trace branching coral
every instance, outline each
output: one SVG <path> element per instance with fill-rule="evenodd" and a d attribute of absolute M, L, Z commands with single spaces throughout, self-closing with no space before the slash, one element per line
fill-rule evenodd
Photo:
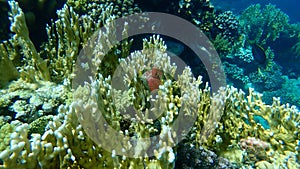
<path fill-rule="evenodd" d="M 10 16 L 11 26 L 11 31 L 16 34 L 7 42 L 1 44 L 1 63 L 3 70 L 2 72 L 9 71 L 13 72 L 5 75 L 1 76 L 1 86 L 5 86 L 9 81 L 17 79 L 19 75 L 15 67 L 20 65 L 20 74 L 21 78 L 29 82 L 35 82 L 39 80 L 45 80 L 60 83 L 65 82 L 70 83 L 72 76 L 73 67 L 77 56 L 83 44 L 87 41 L 94 31 L 98 29 L 105 23 L 107 19 L 111 17 L 115 10 L 118 10 L 117 6 L 122 4 L 121 2 L 113 3 L 100 2 L 93 5 L 93 3 L 87 4 L 88 12 L 80 15 L 76 13 L 72 7 L 65 5 L 63 9 L 57 11 L 58 20 L 47 27 L 48 42 L 45 42 L 42 47 L 46 50 L 37 51 L 29 36 L 28 28 L 27 28 L 24 14 L 16 2 L 12 1 L 9 4 L 11 8 Z M 132 3 L 128 2 L 129 9 L 121 9 L 128 10 L 128 15 L 138 11 L 138 8 L 133 5 Z M 97 10 L 97 16 L 90 15 Z M 105 4 L 105 8 L 101 7 Z"/>
<path fill-rule="evenodd" d="M 9 56 L 8 53 L 7 49 L 4 44 L 0 44 L 0 65 L 1 69 L 0 74 L 0 88 L 6 86 L 9 81 L 18 79 L 20 75 L 13 62 Z"/>
<path fill-rule="evenodd" d="M 239 19 L 244 33 L 245 33 L 249 36 L 247 36 L 248 40 L 259 44 L 264 45 L 268 43 L 273 42 L 280 36 L 280 33 L 284 32 L 287 28 L 289 19 L 287 15 L 273 5 L 270 4 L 266 6 L 262 10 L 260 4 L 255 4 L 257 5 L 252 5 L 245 10 L 244 10 Z"/>
<path fill-rule="evenodd" d="M 152 142 L 141 139 L 150 136 L 151 131 L 157 131 L 158 129 L 147 115 L 151 111 L 146 109 L 146 113 L 139 109 L 130 122 L 130 127 L 120 132 L 126 135 L 133 132 L 137 138 L 131 141 L 126 139 L 121 142 L 117 134 L 115 139 L 111 139 L 113 131 L 108 131 L 104 133 L 97 133 L 102 129 L 105 131 L 105 124 L 101 118 L 105 118 L 114 130 L 120 131 L 122 123 L 121 109 L 117 109 L 111 94 L 116 92 L 110 87 L 110 78 L 105 78 L 100 75 L 91 83 L 77 89 L 74 102 L 69 106 L 60 106 L 59 113 L 48 125 L 47 130 L 41 137 L 39 134 L 31 134 L 31 140 L 27 139 L 29 126 L 25 124 L 18 127 L 12 136 L 11 147 L 0 154 L 0 158 L 4 161 L 4 166 L 10 168 L 37 168 L 35 167 L 48 168 L 57 167 L 64 168 L 72 163 L 85 168 L 99 168 L 126 167 L 139 168 L 145 165 L 153 167 L 164 168 L 173 168 L 175 160 L 175 153 L 172 147 L 175 135 L 172 132 L 172 125 L 179 110 L 183 103 L 188 107 L 182 112 L 188 116 L 194 116 L 196 111 L 190 108 L 195 102 L 195 98 L 198 94 L 197 90 L 201 81 L 192 78 L 190 70 L 187 68 L 178 78 L 177 86 L 182 89 L 179 96 L 177 91 L 173 91 L 173 84 L 170 80 L 166 80 L 159 90 L 157 99 L 154 103 L 154 114 L 161 114 L 158 119 L 161 127 L 158 138 L 162 141 L 156 141 Z M 149 70 L 152 66 L 164 68 L 166 72 L 173 74 L 176 67 L 171 65 L 170 61 L 164 52 L 166 48 L 163 43 L 159 38 L 153 38 L 153 40 L 145 41 L 143 52 L 138 52 L 132 53 L 132 60 L 121 61 L 121 65 L 128 63 L 130 67 L 124 66 L 127 77 L 137 77 L 133 70 L 144 61 L 150 59 L 145 65 Z M 126 158 L 121 152 L 120 142 L 122 143 L 124 151 L 132 152 L 135 159 Z M 129 94 L 119 95 L 131 98 L 126 100 L 133 100 L 138 97 L 145 97 L 149 99 L 150 96 L 137 96 L 131 95 L 129 90 Z M 155 158 L 149 159 L 145 153 L 151 148 L 151 144 L 158 148 L 154 150 L 150 149 L 149 153 L 154 155 Z M 134 79 L 128 78 L 127 85 L 134 84 Z M 50 166 L 45 165 L 53 160 L 57 161 Z M 115 150 L 110 151 L 105 149 L 112 146 Z M 137 90 L 136 86 L 132 86 L 131 89 Z M 120 103 L 123 107 L 129 104 Z M 99 107 L 100 112 L 94 108 Z M 143 120 L 138 123 L 137 119 Z M 123 102 L 124 99 L 117 99 Z M 17 161 L 24 161 L 18 164 Z M 96 120 L 94 124 L 90 122 Z M 97 144 L 93 143 L 94 140 Z"/>
<path fill-rule="evenodd" d="M 0 155 L 1 162 L 0 168 L 156 168 L 173 168 L 177 159 L 177 146 L 178 140 L 183 140 L 191 148 L 185 148 L 184 151 L 201 152 L 203 158 L 207 157 L 206 161 L 219 160 L 215 155 L 203 150 L 200 146 L 213 150 L 219 155 L 231 154 L 240 150 L 238 143 L 249 137 L 270 145 L 263 159 L 267 162 L 257 160 L 257 166 L 272 162 L 279 166 L 291 165 L 300 168 L 296 162 L 299 158 L 299 111 L 293 106 L 281 105 L 279 99 L 274 99 L 273 105 L 268 105 L 262 102 L 261 95 L 250 89 L 248 96 L 232 87 L 224 87 L 212 95 L 208 83 L 204 89 L 199 88 L 202 82 L 200 77 L 194 78 L 189 67 L 185 67 L 182 72 L 176 74 L 177 66 L 172 64 L 163 40 L 157 35 L 143 41 L 143 50 L 130 52 L 130 41 L 115 44 L 112 40 L 116 39 L 114 29 L 108 29 L 104 32 L 100 31 L 92 43 L 85 44 L 89 36 L 104 23 L 110 28 L 116 26 L 110 21 L 116 18 L 114 6 L 109 4 L 106 9 L 96 15 L 101 17 L 95 22 L 95 16 L 76 13 L 80 10 L 75 1 L 71 1 L 58 12 L 58 20 L 51 25 L 47 27 L 49 40 L 44 45 L 45 51 L 38 53 L 28 37 L 21 11 L 16 2 L 11 1 L 13 30 L 16 32 L 14 38 L 4 44 L 2 55 L 10 70 L 16 71 L 15 64 L 20 64 L 21 77 L 26 77 L 10 84 L 7 90 L 1 90 L 1 96 L 0 103 L 2 108 L 12 107 L 13 112 L 21 111 L 19 116 L 10 115 L 13 120 L 17 117 L 22 117 L 26 107 L 19 105 L 31 106 L 43 109 L 41 114 L 35 113 L 27 119 L 22 122 L 8 120 L 4 121 L 0 119 L 0 138 L 2 143 Z M 160 70 L 159 77 L 160 85 L 155 87 L 156 93 L 152 94 L 144 79 L 146 71 Z M 254 119 L 258 116 L 268 122 L 268 129 Z M 83 47 L 93 47 L 82 54 L 83 58 L 75 58 Z M 26 63 L 16 63 L 14 59 L 19 59 L 18 54 L 24 56 Z M 45 67 L 42 57 L 50 58 L 49 65 Z M 189 2 L 185 1 L 180 4 L 189 9 Z M 115 78 L 114 73 L 120 73 L 121 80 Z M 184 128 L 187 124 L 191 124 L 191 130 Z M 19 76 L 2 80 L 7 82 Z M 126 35 L 126 23 L 122 31 Z M 20 32 L 18 28 L 24 28 L 26 32 Z M 201 166 L 199 162 L 195 162 L 194 166 Z M 49 78 L 56 83 L 46 82 Z M 78 71 L 82 67 L 83 75 Z M 77 66 L 74 61 L 81 61 Z M 105 49 L 112 49 L 106 53 Z M 75 79 L 84 75 L 82 79 Z M 34 91 L 28 94 L 27 90 Z M 72 94 L 69 89 L 73 87 Z M 83 0 L 78 3 L 88 2 Z M 49 76 L 45 71 L 49 70 Z M 88 71 L 92 73 L 83 74 Z"/>
<path fill-rule="evenodd" d="M 0 84 L 3 88 L 8 82 L 12 80 L 16 80 L 20 75 L 20 74 L 16 68 L 21 61 L 20 56 L 20 52 L 25 59 L 24 60 L 28 61 L 27 65 L 22 68 L 21 72 L 22 78 L 27 77 L 26 79 L 30 81 L 35 81 L 36 78 L 42 78 L 46 80 L 49 78 L 46 67 L 45 62 L 39 57 L 33 44 L 29 38 L 29 34 L 28 30 L 26 26 L 24 14 L 19 7 L 17 3 L 10 2 L 10 3 L 12 9 L 10 14 L 11 26 L 11 31 L 15 33 L 15 34 L 11 39 L 0 44 L 1 51 L 0 56 L 1 73 Z M 44 73 L 42 69 L 46 71 Z"/>
<path fill-rule="evenodd" d="M 212 33 L 212 34 L 217 33 L 221 34 L 223 36 L 228 39 L 228 41 L 232 42 L 233 41 L 237 38 L 238 34 L 239 22 L 236 16 L 230 11 L 225 11 L 225 12 L 217 14 L 214 20 L 214 27 Z"/>
<path fill-rule="evenodd" d="M 119 0 L 112 1 L 102 0 L 76 0 L 68 0 L 67 3 L 70 6 L 74 7 L 74 10 L 81 15 L 82 14 L 86 14 L 90 16 L 94 21 L 98 21 L 99 17 L 103 17 L 102 13 L 103 9 L 105 9 L 109 7 L 113 7 L 113 9 L 112 14 L 117 16 L 119 17 L 141 12 L 141 11 L 136 4 L 135 4 L 133 0 L 127 0 L 123 1 Z"/>
<path fill-rule="evenodd" d="M 24 14 L 16 2 L 10 0 L 9 4 L 11 8 L 10 18 L 11 24 L 11 28 L 10 26 L 11 31 L 15 33 L 13 37 L 14 41 L 18 42 L 18 44 L 22 49 L 22 53 L 24 54 L 26 61 L 28 65 L 23 72 L 24 72 L 25 76 L 33 76 L 28 72 L 32 72 L 36 74 L 36 76 L 44 80 L 50 80 L 50 76 L 49 71 L 47 67 L 47 62 L 40 57 L 34 45 L 30 39 L 29 36 L 28 28 L 27 28 Z"/>
<path fill-rule="evenodd" d="M 249 90 L 249 94 L 245 100 L 244 97 L 244 93 L 233 88 L 226 88 L 225 101 L 224 103 L 225 107 L 224 114 L 217 126 L 216 132 L 211 136 L 205 144 L 210 147 L 221 153 L 225 151 L 230 151 L 235 152 L 229 148 L 237 144 L 236 141 L 243 138 L 252 137 L 258 138 L 270 144 L 270 154 L 267 158 L 271 161 L 277 161 L 273 158 L 272 154 L 282 155 L 285 158 L 290 158 L 292 165 L 299 159 L 299 144 L 296 144 L 300 139 L 298 134 L 299 130 L 299 125 L 300 119 L 299 112 L 295 106 L 281 105 L 279 99 L 274 98 L 274 101 L 272 105 L 267 105 L 261 101 L 261 94 L 255 93 L 252 88 Z M 268 123 L 271 129 L 266 129 L 254 120 L 254 116 L 262 116 Z"/>

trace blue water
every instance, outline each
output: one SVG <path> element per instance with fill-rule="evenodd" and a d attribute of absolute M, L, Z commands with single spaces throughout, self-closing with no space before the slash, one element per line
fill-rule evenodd
<path fill-rule="evenodd" d="M 300 5 L 300 1 L 298 0 L 211 0 L 211 1 L 214 5 L 216 8 L 220 8 L 234 11 L 235 13 L 239 13 L 246 8 L 252 4 L 256 4 L 258 3 L 262 5 L 263 6 L 269 4 L 269 3 L 275 5 L 279 8 L 290 17 L 290 21 L 293 22 L 300 22 L 300 11 L 299 9 Z"/>

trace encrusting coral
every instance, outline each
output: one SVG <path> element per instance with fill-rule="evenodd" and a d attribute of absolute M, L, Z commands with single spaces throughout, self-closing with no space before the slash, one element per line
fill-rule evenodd
<path fill-rule="evenodd" d="M 201 90 L 201 77 L 194 78 L 189 67 L 185 67 L 182 72 L 175 76 L 177 65 L 172 64 L 167 52 L 167 48 L 162 38 L 154 36 L 144 40 L 142 50 L 130 52 L 130 41 L 126 40 L 117 44 L 124 49 L 120 54 L 118 47 L 111 48 L 109 39 L 115 35 L 113 31 L 100 32 L 100 36 L 96 41 L 99 45 L 91 50 L 95 55 L 92 62 L 84 63 L 79 65 L 88 70 L 95 66 L 89 79 L 82 84 L 75 84 L 73 80 L 79 75 L 74 72 L 76 58 L 80 50 L 84 47 L 88 37 L 104 24 L 110 25 L 110 21 L 117 17 L 114 12 L 114 5 L 109 5 L 99 13 L 99 22 L 94 22 L 94 17 L 84 14 L 78 14 L 78 4 L 74 1 L 69 1 L 58 13 L 58 20 L 47 28 L 49 40 L 44 44 L 45 51 L 38 52 L 32 44 L 28 36 L 22 12 L 16 1 L 10 1 L 12 29 L 15 34 L 13 38 L 1 44 L 6 50 L 0 54 L 12 71 L 20 70 L 20 79 L 18 74 L 1 81 L 1 86 L 5 81 L 6 88 L 1 90 L 0 104 L 1 108 L 0 129 L 1 148 L 0 157 L 0 168 L 44 168 L 164 168 L 175 168 L 178 153 L 190 154 L 194 152 L 200 156 L 207 159 L 189 166 L 202 166 L 210 162 L 212 167 L 217 160 L 222 168 L 234 168 L 229 162 L 204 149 L 212 150 L 218 155 L 229 159 L 239 167 L 244 165 L 250 167 L 268 165 L 273 162 L 276 167 L 290 167 L 299 168 L 300 119 L 299 110 L 294 106 L 280 104 L 280 99 L 275 97 L 272 105 L 268 105 L 262 102 L 262 96 L 250 88 L 247 96 L 233 87 L 227 86 L 220 88 L 218 92 L 212 94 L 208 84 Z M 123 85 L 125 90 L 114 88 L 112 75 L 112 71 L 118 71 L 117 64 L 121 67 L 121 71 L 124 78 Z M 254 154 L 257 158 L 253 160 L 245 155 L 254 153 L 250 147 L 253 140 L 253 147 L 261 145 L 261 152 Z M 177 133 L 173 130 L 190 123 L 192 124 L 191 130 L 184 130 Z M 105 57 L 102 50 L 108 46 L 113 50 Z M 181 136 L 186 147 L 181 147 L 176 143 Z M 24 62 L 15 61 L 17 54 L 24 57 Z M 104 65 L 100 60 L 108 56 L 111 60 Z M 159 84 L 154 87 L 148 86 L 155 81 L 159 80 Z M 8 107 L 19 116 L 12 115 L 7 111 Z M 256 121 L 258 117 L 267 123 L 263 124 Z M 131 106 L 135 109 L 135 113 L 127 111 Z M 176 122 L 182 115 L 186 121 Z M 27 120 L 21 121 L 20 116 L 25 116 Z M 155 72 L 147 77 L 147 71 Z M 41 58 L 49 58 L 48 63 Z M 158 91 L 154 96 L 151 91 Z M 21 69 L 15 69 L 16 64 Z M 78 86 L 72 90 L 72 85 Z M 186 159 L 196 159 L 194 156 Z"/>

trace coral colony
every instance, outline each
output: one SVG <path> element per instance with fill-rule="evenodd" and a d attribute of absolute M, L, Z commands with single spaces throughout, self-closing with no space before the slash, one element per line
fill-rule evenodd
<path fill-rule="evenodd" d="M 263 6 L 252 5 L 237 16 L 230 11 L 215 10 L 209 0 L 170 0 L 168 5 L 162 7 L 159 1 L 144 2 L 131 0 L 67 0 L 56 12 L 58 18 L 54 18 L 43 28 L 48 38 L 37 43 L 30 40 L 33 33 L 28 23 L 29 11 L 23 11 L 22 6 L 27 6 L 26 1 L 9 0 L 1 2 L 0 12 L 8 11 L 8 15 L 1 28 L 7 35 L 1 35 L 0 52 L 0 168 L 6 169 L 78 169 L 127 168 L 136 169 L 145 168 L 149 169 L 186 168 L 300 168 L 300 117 L 298 108 L 300 104 L 299 78 L 292 78 L 292 74 L 284 76 L 285 68 L 275 61 L 278 54 L 273 49 L 272 44 L 281 39 L 281 34 L 293 39 L 290 52 L 294 52 L 295 58 L 300 49 L 300 25 L 290 24 L 287 15 L 272 5 Z M 81 63 L 82 70 L 92 70 L 87 80 L 79 85 L 74 79 L 79 76 L 76 62 L 81 50 L 89 45 L 88 41 L 96 30 L 118 18 L 152 9 L 175 15 L 185 19 L 192 23 L 205 33 L 219 53 L 227 78 L 228 85 L 220 88 L 216 93 L 212 93 L 206 70 L 195 58 L 184 45 L 160 35 L 147 35 L 143 37 L 130 37 L 121 41 L 114 45 L 110 40 L 116 33 L 111 30 L 100 32 L 100 36 L 95 39 L 99 45 L 89 51 L 94 55 L 91 62 Z M 190 119 L 195 118 L 189 131 L 182 131 L 184 138 L 177 144 L 176 139 L 179 135 L 172 131 L 181 112 L 186 120 L 177 126 L 185 125 Z M 173 78 L 178 67 L 171 62 L 170 51 L 179 55 L 187 64 L 178 76 Z M 123 80 L 113 83 L 113 75 L 118 66 L 122 67 Z M 113 84 L 124 84 L 124 90 L 115 89 Z M 50 5 L 34 1 L 32 5 L 39 6 Z M 112 48 L 105 53 L 101 51 L 108 46 Z M 119 136 L 129 138 L 118 141 Z M 252 47 L 259 46 L 254 53 Z M 133 107 L 135 112 L 130 111 L 129 107 Z M 127 32 L 125 23 L 123 33 Z M 99 130 L 107 131 L 99 134 Z M 142 18 L 147 20 L 147 14 Z M 9 27 L 7 31 L 5 25 Z"/>

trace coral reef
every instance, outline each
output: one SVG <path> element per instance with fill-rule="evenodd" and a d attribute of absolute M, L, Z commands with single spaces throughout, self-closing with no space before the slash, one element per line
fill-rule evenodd
<path fill-rule="evenodd" d="M 269 144 L 268 143 L 254 137 L 249 137 L 245 139 L 241 139 L 239 143 L 238 143 L 241 148 L 246 152 L 245 155 L 245 161 L 252 162 L 254 163 L 260 161 L 265 160 L 267 157 L 267 153 L 266 153 L 269 148 Z"/>
<path fill-rule="evenodd" d="M 276 163 L 280 156 L 282 165 L 288 165 L 281 160 L 288 158 L 290 159 L 290 165 L 297 164 L 297 160 L 299 160 L 298 144 L 294 144 L 299 140 L 298 130 L 299 132 L 299 110 L 294 106 L 280 104 L 280 100 L 275 98 L 272 105 L 267 105 L 261 101 L 261 94 L 255 93 L 252 88 L 249 91 L 249 95 L 244 99 L 244 93 L 233 88 L 228 88 L 224 91 L 226 96 L 224 104 L 225 109 L 220 121 L 217 125 L 218 126 L 214 134 L 210 137 L 206 143 L 207 147 L 211 145 L 210 149 L 215 150 L 219 154 L 223 154 L 227 151 L 227 154 L 233 153 L 237 150 L 236 146 L 239 140 L 249 137 L 254 137 L 270 144 L 270 148 L 268 152 L 267 160 Z M 270 129 L 265 128 L 259 123 L 255 122 L 254 116 L 260 116 L 268 122 Z"/>
<path fill-rule="evenodd" d="M 243 31 L 244 32 L 248 35 L 247 38 L 249 41 L 261 44 L 262 45 L 269 44 L 279 38 L 280 34 L 286 30 L 288 26 L 288 22 L 289 20 L 287 15 L 273 5 L 270 4 L 265 6 L 266 7 L 262 9 L 260 4 L 254 4 L 256 5 L 252 5 L 243 11 L 239 18 Z"/>
<path fill-rule="evenodd" d="M 10 39 L 1 44 L 1 60 L 3 60 L 0 64 L 7 67 L 3 73 L 6 71 L 16 72 L 12 73 L 3 74 L 0 79 L 0 84 L 3 88 L 9 81 L 14 80 L 19 76 L 26 81 L 33 82 L 40 80 L 52 81 L 58 83 L 70 81 L 73 65 L 76 60 L 75 58 L 82 47 L 82 44 L 85 43 L 95 30 L 99 29 L 114 12 L 115 8 L 118 9 L 118 5 L 124 4 L 121 2 L 115 3 L 109 3 L 105 1 L 97 2 L 95 1 L 85 5 L 88 11 L 87 14 L 78 15 L 71 6 L 66 6 L 62 9 L 57 11 L 58 13 L 58 18 L 56 22 L 52 22 L 50 26 L 47 26 L 47 31 L 48 41 L 42 44 L 43 51 L 38 51 L 29 36 L 28 29 L 26 25 L 25 15 L 21 9 L 15 3 L 9 2 L 11 8 L 10 17 L 11 25 L 10 29 L 15 35 Z M 140 11 L 132 2 L 128 1 L 127 8 L 122 7 L 122 10 L 128 10 L 128 12 L 123 11 L 123 14 L 131 14 Z M 20 66 L 20 76 L 16 71 L 16 66 Z M 92 15 L 92 13 L 97 14 L 97 16 Z M 23 55 L 19 56 L 21 52 Z"/>
<path fill-rule="evenodd" d="M 57 18 L 56 11 L 62 7 L 66 0 L 45 0 L 41 1 L 35 0 L 27 1 L 29 0 L 19 0 L 18 3 L 24 13 L 27 25 L 29 32 L 36 32 L 33 34 L 31 33 L 29 36 L 35 46 L 39 49 L 41 44 L 47 40 L 46 27 L 47 24 L 51 23 L 51 20 L 56 20 Z"/>
<path fill-rule="evenodd" d="M 0 76 L 0 88 L 2 88 L 6 86 L 10 81 L 18 79 L 20 75 L 12 60 L 13 60 L 13 56 L 8 54 L 9 53 L 7 48 L 4 46 L 9 46 L 7 45 L 1 44 L 0 47 L 0 65 L 1 69 Z"/>
<path fill-rule="evenodd" d="M 269 91 L 276 90 L 282 88 L 282 84 L 284 83 L 284 78 L 283 80 L 281 69 L 282 69 L 279 65 L 274 62 L 273 63 L 271 66 L 270 64 L 270 68 L 262 69 L 258 69 L 258 71 L 257 72 L 249 73 L 249 78 L 255 87 L 256 91 L 262 92 L 265 91 Z"/>
<path fill-rule="evenodd" d="M 192 0 L 183 0 L 179 2 L 179 8 L 177 9 L 177 13 L 173 13 L 179 16 L 191 21 L 201 29 L 205 33 L 215 46 L 216 50 L 221 54 L 228 53 L 232 50 L 230 46 L 232 46 L 234 41 L 238 39 L 239 35 L 239 22 L 236 16 L 230 11 L 226 11 L 222 12 L 218 11 L 216 12 L 213 7 L 209 2 L 209 0 L 196 1 Z"/>
<path fill-rule="evenodd" d="M 24 81 L 20 80 L 11 83 L 8 89 L 0 91 L 1 96 L 0 101 L 0 111 L 1 115 L 9 116 L 11 120 L 18 120 L 24 122 L 30 123 L 40 117 L 47 115 L 55 115 L 57 111 L 58 106 L 63 103 L 67 102 L 70 95 L 70 92 L 65 85 L 58 85 L 50 82 L 46 82 L 40 81 L 40 83 L 32 84 L 28 83 L 24 83 Z"/>
<path fill-rule="evenodd" d="M 212 33 L 219 33 L 216 35 L 221 35 L 222 37 L 227 39 L 231 42 L 233 42 L 239 35 L 239 22 L 236 16 L 230 11 L 227 11 L 217 14 L 214 20 L 214 27 Z"/>
<path fill-rule="evenodd" d="M 229 84 L 233 84 L 237 87 L 247 91 L 249 87 L 253 87 L 255 90 L 264 94 L 263 100 L 269 104 L 272 104 L 272 97 L 282 96 L 282 101 L 285 103 L 289 103 L 288 99 L 284 99 L 286 95 L 293 95 L 292 93 L 286 94 L 281 91 L 288 91 L 283 85 L 286 81 L 283 77 L 283 75 L 287 75 L 291 78 L 297 78 L 298 73 L 297 66 L 298 61 L 297 56 L 295 56 L 297 44 L 297 37 L 299 34 L 299 24 L 291 24 L 287 15 L 273 5 L 270 4 L 263 7 L 261 7 L 259 3 L 255 5 L 252 5 L 242 12 L 238 19 L 240 24 L 239 29 L 240 36 L 239 36 L 232 46 L 228 45 L 224 40 L 216 43 L 216 48 L 224 52 L 221 53 L 221 57 L 225 67 L 225 71 L 228 75 Z M 264 63 L 260 63 L 255 57 L 256 54 L 251 52 L 251 49 L 253 49 L 254 45 L 259 45 L 266 58 Z M 300 106 L 295 101 L 295 99 L 290 98 L 296 106 Z M 226 51 L 225 49 L 229 47 L 228 46 L 232 48 Z M 286 44 L 283 48 L 283 43 Z"/>
<path fill-rule="evenodd" d="M 212 151 L 208 151 L 202 147 L 197 148 L 191 145 L 187 144 L 180 144 L 178 150 L 178 155 L 175 169 L 179 169 L 200 168 L 212 168 L 225 169 L 237 168 L 237 166 L 234 166 L 228 162 L 225 158 L 219 157 L 213 152 Z"/>
<path fill-rule="evenodd" d="M 16 1 L 9 1 L 12 38 L 0 44 L 1 50 L 0 69 L 4 76 L 0 78 L 1 85 L 0 96 L 0 168 L 111 168 L 207 168 L 231 168 L 275 166 L 285 168 L 290 167 L 299 168 L 300 152 L 300 114 L 297 108 L 288 104 L 281 105 L 279 98 L 273 98 L 273 104 L 265 104 L 262 100 L 262 95 L 249 88 L 248 94 L 233 87 L 228 86 L 220 88 L 218 92 L 212 94 L 208 83 L 202 84 L 201 77 L 193 77 L 191 69 L 187 66 L 175 77 L 177 66 L 172 63 L 164 41 L 160 36 L 152 36 L 143 40 L 142 50 L 130 51 L 132 41 L 127 39 L 115 45 L 109 40 L 117 34 L 111 29 L 101 32 L 95 40 L 96 47 L 86 43 L 95 31 L 105 24 L 113 26 L 110 21 L 118 17 L 140 11 L 133 2 L 85 0 L 77 1 L 70 0 L 57 13 L 59 18 L 47 27 L 48 41 L 41 47 L 45 50 L 40 51 L 35 47 L 30 39 L 23 12 Z M 179 2 L 179 8 L 170 8 L 192 20 L 202 29 L 208 32 L 212 30 L 214 23 L 220 31 L 230 29 L 224 35 L 229 37 L 236 36 L 228 32 L 235 32 L 237 24 L 233 15 L 229 12 L 217 14 L 218 21 L 214 21 L 215 13 L 207 0 L 196 1 L 185 0 Z M 248 83 L 251 78 L 243 77 L 243 74 L 249 73 L 236 68 L 239 62 L 252 63 L 253 59 L 246 50 L 240 57 L 238 62 L 227 64 L 228 69 L 244 83 Z M 75 62 L 82 58 L 76 58 L 82 48 L 90 50 L 94 55 L 82 55 L 88 59 L 92 59 L 92 62 L 81 62 L 77 68 Z M 92 73 L 81 82 L 75 80 L 83 74 L 78 73 L 79 67 Z M 123 81 L 114 81 L 113 72 L 121 71 Z M 262 68 L 262 71 L 272 71 L 276 69 L 273 63 Z M 275 32 L 263 38 L 271 37 L 265 42 L 278 38 Z M 183 128 L 186 124 L 191 124 L 191 130 Z M 107 54 L 102 50 L 106 48 L 112 49 Z M 270 81 L 269 89 L 276 89 Z M 125 88 L 114 88 L 115 83 Z M 122 32 L 126 35 L 126 23 Z M 297 82 L 290 80 L 285 85 Z M 194 12 L 198 6 L 202 11 Z M 216 38 L 221 39 L 221 34 L 217 34 Z M 226 59 L 231 59 L 237 57 L 233 55 Z M 4 70 L 13 72 L 7 75 Z M 177 122 L 183 116 L 184 120 Z M 150 91 L 157 91 L 154 95 Z M 133 113 L 130 108 L 135 108 Z M 200 89 L 200 85 L 206 86 Z M 177 145 L 178 141 L 183 142 Z"/>
<path fill-rule="evenodd" d="M 9 149 L 10 141 L 11 141 L 10 134 L 13 133 L 17 125 L 20 124 L 18 121 L 15 121 L 11 123 L 8 123 L 3 120 L 3 117 L 0 118 L 2 119 L 0 119 L 3 124 L 1 124 L 0 133 L 1 140 L 0 149 L 1 152 L 5 150 L 5 149 Z"/>
<path fill-rule="evenodd" d="M 276 97 L 280 97 L 280 100 L 283 102 L 289 103 L 293 105 L 297 105 L 298 109 L 299 108 L 300 102 L 299 93 L 300 79 L 292 79 L 286 76 L 283 76 L 284 81 L 282 85 L 282 88 L 280 88 L 276 90 L 268 91 L 264 91 L 263 94 L 263 101 L 264 99 L 266 103 L 271 103 L 272 101 L 270 98 L 274 96 Z"/>
<path fill-rule="evenodd" d="M 105 8 L 112 6 L 113 8 L 112 14 L 120 17 L 136 13 L 141 12 L 141 11 L 137 5 L 135 4 L 133 0 L 120 1 L 120 0 L 113 1 L 101 0 L 97 1 L 93 0 L 81 0 L 77 1 L 73 0 L 67 0 L 68 5 L 73 7 L 76 13 L 80 15 L 85 14 L 89 16 L 95 21 L 96 21 L 100 18 L 98 17 L 103 17 L 102 12 Z"/>
<path fill-rule="evenodd" d="M 179 6 L 177 7 L 177 11 L 180 15 L 182 17 L 189 20 L 193 21 L 202 31 L 206 32 L 210 32 L 213 25 L 214 14 L 214 10 L 213 6 L 209 3 L 209 0 L 199 0 L 201 1 L 193 0 L 182 0 L 179 2 Z"/>
<path fill-rule="evenodd" d="M 244 69 L 239 67 L 238 65 L 229 63 L 228 62 L 224 62 L 223 64 L 224 66 L 224 70 L 225 70 L 227 74 L 229 79 L 231 79 L 231 82 L 233 78 L 234 80 L 236 85 L 239 84 L 235 81 L 238 81 L 244 85 L 250 83 L 250 80 L 248 76 L 244 74 Z M 243 87 L 242 85 L 241 87 Z"/>
<path fill-rule="evenodd" d="M 32 41 L 30 40 L 28 28 L 27 28 L 24 14 L 18 5 L 18 4 L 13 2 L 12 0 L 8 2 L 12 10 L 9 12 L 11 24 L 10 29 L 14 34 L 12 38 L 7 42 L 13 45 L 9 46 L 4 44 L 7 49 L 8 47 L 7 53 L 2 53 L 7 55 L 8 58 L 14 56 L 14 52 L 18 52 L 23 54 L 23 61 L 27 64 L 22 67 L 20 71 L 21 77 L 33 82 L 39 79 L 44 80 L 50 80 L 49 71 L 47 67 L 47 61 L 42 59 L 38 53 Z M 5 58 L 5 55 L 1 56 Z"/>

